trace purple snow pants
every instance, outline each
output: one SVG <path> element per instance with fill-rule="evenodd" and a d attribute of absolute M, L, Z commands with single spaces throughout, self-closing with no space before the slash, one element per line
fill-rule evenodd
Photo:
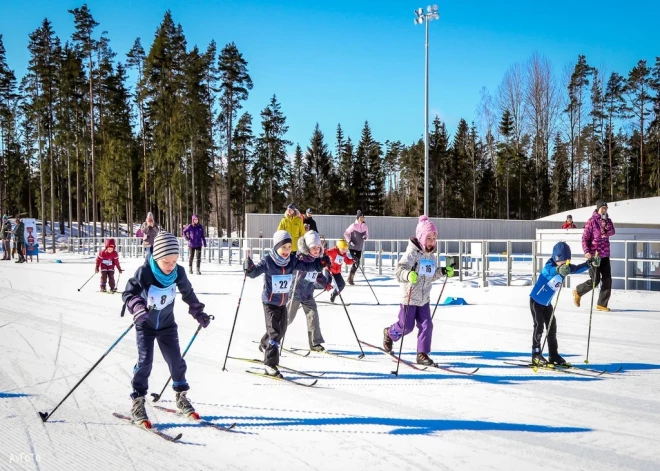
<path fill-rule="evenodd" d="M 431 345 L 433 329 L 433 325 L 431 317 L 430 304 L 428 303 L 423 306 L 416 306 L 412 305 L 408 306 L 401 304 L 398 321 L 390 326 L 388 331 L 391 339 L 396 342 L 403 336 L 411 332 L 416 322 L 418 330 L 417 353 L 431 353 Z M 406 307 L 408 310 L 405 328 L 403 328 L 406 315 Z"/>

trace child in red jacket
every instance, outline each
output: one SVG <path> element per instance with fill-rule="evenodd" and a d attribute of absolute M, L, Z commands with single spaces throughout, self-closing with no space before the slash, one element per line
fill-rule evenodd
<path fill-rule="evenodd" d="M 106 292 L 106 282 L 109 282 L 110 288 L 113 293 L 117 291 L 114 276 L 114 267 L 116 266 L 120 274 L 123 273 L 119 263 L 119 258 L 117 253 L 115 250 L 115 243 L 114 239 L 110 238 L 105 242 L 105 249 L 100 251 L 96 259 L 95 273 L 98 273 L 101 266 L 101 273 L 100 292 Z"/>
<path fill-rule="evenodd" d="M 337 288 L 332 292 L 330 300 L 334 303 L 336 296 L 345 288 L 345 283 L 341 274 L 341 267 L 344 262 L 347 265 L 352 265 L 354 261 L 348 251 L 348 244 L 343 238 L 337 242 L 335 247 L 326 251 L 326 255 L 331 259 L 331 270 L 332 276 L 335 281 Z"/>

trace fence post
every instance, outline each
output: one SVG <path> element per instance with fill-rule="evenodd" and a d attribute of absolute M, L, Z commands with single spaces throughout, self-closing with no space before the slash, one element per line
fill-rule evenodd
<path fill-rule="evenodd" d="M 511 270 L 512 272 L 512 263 L 511 256 L 512 244 L 510 240 L 507 240 L 506 252 L 507 280 L 507 286 L 511 286 L 512 275 Z"/>
<path fill-rule="evenodd" d="M 532 255 L 533 260 L 532 269 L 532 282 L 533 286 L 536 282 L 537 280 L 537 240 L 533 240 Z"/>
<path fill-rule="evenodd" d="M 459 246 L 459 281 L 463 282 L 463 248 L 462 241 L 458 240 Z"/>
<path fill-rule="evenodd" d="M 488 286 L 487 276 L 488 270 L 488 241 L 484 240 L 482 243 L 482 284 L 483 288 Z"/>
<path fill-rule="evenodd" d="M 624 270 L 624 290 L 626 290 L 627 292 L 628 286 L 628 241 L 624 241 L 624 260 L 625 258 L 624 265 L 625 263 Z"/>
<path fill-rule="evenodd" d="M 382 243 L 379 239 L 378 243 L 379 263 L 378 270 L 378 274 L 381 275 L 382 275 L 382 264 L 383 266 L 382 259 Z"/>

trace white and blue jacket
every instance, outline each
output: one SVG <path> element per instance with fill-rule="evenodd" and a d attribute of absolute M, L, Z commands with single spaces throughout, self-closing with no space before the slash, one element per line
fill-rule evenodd
<path fill-rule="evenodd" d="M 540 274 L 538 279 L 529 296 L 536 302 L 544 306 L 550 305 L 555 294 L 559 289 L 563 282 L 563 277 L 557 271 L 558 265 L 551 258 L 546 263 Z M 581 274 L 589 269 L 587 262 L 577 265 L 569 264 L 570 274 Z"/>

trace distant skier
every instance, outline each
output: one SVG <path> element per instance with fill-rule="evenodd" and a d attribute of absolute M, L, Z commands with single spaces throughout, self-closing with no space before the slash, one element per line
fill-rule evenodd
<path fill-rule="evenodd" d="M 145 257 L 152 251 L 152 247 L 156 236 L 159 232 L 159 227 L 155 223 L 154 217 L 152 212 L 148 212 L 145 222 L 141 225 L 140 230 L 142 234 L 144 251 L 145 251 Z"/>
<path fill-rule="evenodd" d="M 109 283 L 110 289 L 113 293 L 117 291 L 114 275 L 115 267 L 117 267 L 119 273 L 124 273 L 119 262 L 119 256 L 115 249 L 115 240 L 112 238 L 108 238 L 105 244 L 105 248 L 100 251 L 96 258 L 95 273 L 101 271 L 100 290 L 102 292 L 106 292 L 106 283 Z"/>
<path fill-rule="evenodd" d="M 330 259 L 332 263 L 330 271 L 337 287 L 332 292 L 330 300 L 334 303 L 337 295 L 342 292 L 345 287 L 345 283 L 341 272 L 341 268 L 344 263 L 347 265 L 353 265 L 354 261 L 348 252 L 348 244 L 345 240 L 341 239 L 337 242 L 336 246 L 326 251 L 326 254 Z"/>
<path fill-rule="evenodd" d="M 2 244 L 3 256 L 2 260 L 11 260 L 11 249 L 10 244 L 12 228 L 11 223 L 8 218 L 7 215 L 3 215 L 2 220 L 2 225 L 0 231 L 0 239 L 2 240 Z"/>
<path fill-rule="evenodd" d="M 570 365 L 558 352 L 558 344 L 556 335 L 557 329 L 557 320 L 556 311 L 552 324 L 548 327 L 553 311 L 552 300 L 562 284 L 566 275 L 584 273 L 592 265 L 593 259 L 579 265 L 569 264 L 571 257 L 571 248 L 564 242 L 559 242 L 553 247 L 552 256 L 546 263 L 540 274 L 538 279 L 530 294 L 530 308 L 533 320 L 532 355 L 532 363 L 543 367 L 549 363 L 556 365 Z M 545 324 L 548 329 L 547 341 L 550 356 L 548 361 L 543 356 L 541 340 Z"/>
<path fill-rule="evenodd" d="M 332 280 L 330 272 L 325 270 L 321 273 L 315 272 L 296 271 L 294 280 L 295 290 L 289 305 L 287 326 L 292 323 L 301 305 L 306 316 L 309 346 L 311 350 L 319 352 L 324 351 L 323 343 L 325 342 L 321 333 L 317 304 L 314 299 L 314 293 L 315 285 L 321 285 L 324 289 Z M 297 258 L 302 261 L 311 262 L 324 255 L 319 234 L 314 231 L 310 231 L 298 240 L 298 251 Z"/>
<path fill-rule="evenodd" d="M 178 288 L 183 300 L 189 307 L 189 313 L 204 329 L 210 324 L 211 318 L 204 311 L 205 304 L 200 303 L 186 275 L 185 269 L 177 264 L 179 249 L 177 238 L 168 232 L 160 232 L 154 240 L 153 251 L 128 282 L 122 298 L 135 322 L 138 351 L 138 360 L 134 368 L 132 383 L 133 390 L 130 396 L 133 401 L 132 418 L 138 425 L 149 420 L 144 405 L 153 361 L 154 343 L 157 339 L 162 354 L 168 365 L 173 383 L 176 405 L 180 413 L 189 416 L 197 413 L 186 396 L 190 386 L 185 377 L 187 366 L 180 351 L 177 325 L 174 316 L 174 304 Z"/>
<path fill-rule="evenodd" d="M 189 274 L 193 274 L 193 261 L 195 257 L 197 253 L 197 262 L 196 266 L 198 275 L 201 275 L 200 267 L 201 263 L 201 248 L 207 246 L 204 234 L 204 228 L 200 223 L 197 215 L 193 213 L 191 220 L 191 224 L 184 228 L 183 233 L 184 238 L 188 241 L 189 249 Z"/>
<path fill-rule="evenodd" d="M 573 219 L 571 215 L 568 215 L 565 222 L 563 223 L 562 228 L 563 229 L 574 229 L 578 227 L 574 224 Z"/>
<path fill-rule="evenodd" d="M 263 257 L 256 266 L 248 255 L 245 260 L 243 268 L 248 277 L 255 278 L 264 273 L 264 282 L 262 297 L 265 319 L 266 332 L 261 339 L 259 349 L 264 352 L 265 375 L 281 377 L 278 367 L 279 361 L 279 345 L 286 332 L 287 326 L 287 303 L 292 286 L 294 269 L 305 272 L 322 272 L 325 267 L 330 265 L 329 259 L 324 256 L 309 262 L 300 260 L 292 256 L 292 241 L 291 236 L 287 231 L 279 230 L 273 235 L 273 248 L 271 252 Z"/>
<path fill-rule="evenodd" d="M 453 267 L 436 267 L 436 258 L 434 254 L 437 244 L 437 229 L 435 225 L 426 215 L 419 217 L 415 233 L 415 237 L 411 237 L 406 250 L 399 261 L 396 270 L 396 277 L 401 285 L 401 303 L 397 322 L 383 330 L 384 339 L 383 346 L 388 353 L 393 351 L 393 343 L 412 331 L 416 323 L 418 328 L 417 349 L 416 363 L 423 365 L 433 365 L 434 363 L 428 355 L 431 350 L 433 327 L 430 308 L 430 294 L 433 282 L 443 276 L 452 277 L 454 273 Z"/>
<path fill-rule="evenodd" d="M 365 241 L 369 239 L 369 231 L 363 214 L 361 210 L 357 210 L 356 221 L 347 228 L 344 234 L 344 239 L 348 242 L 351 255 L 354 261 L 353 267 L 352 267 L 348 278 L 348 282 L 350 285 L 354 285 L 354 277 L 357 270 L 359 268 Z"/>

